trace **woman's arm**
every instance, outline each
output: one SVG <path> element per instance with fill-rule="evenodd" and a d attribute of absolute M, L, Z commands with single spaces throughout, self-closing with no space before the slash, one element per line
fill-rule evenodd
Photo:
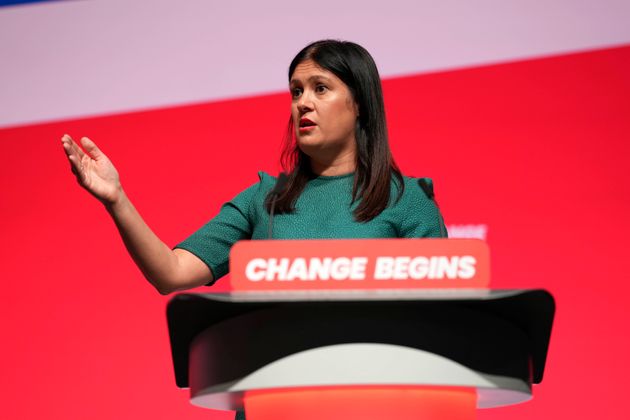
<path fill-rule="evenodd" d="M 111 162 L 90 139 L 84 137 L 80 140 L 85 152 L 66 134 L 62 138 L 63 147 L 70 162 L 72 171 L 75 175 L 79 184 L 104 204 L 115 223 L 128 252 L 147 280 L 163 295 L 178 290 L 190 289 L 213 281 L 212 273 L 206 264 L 192 253 L 181 249 L 172 250 L 158 238 L 144 221 L 125 193 L 121 185 L 117 171 Z"/>

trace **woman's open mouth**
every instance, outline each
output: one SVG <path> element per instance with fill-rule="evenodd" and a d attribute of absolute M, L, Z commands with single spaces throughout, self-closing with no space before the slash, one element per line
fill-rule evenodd
<path fill-rule="evenodd" d="M 301 120 L 300 118 L 299 128 L 299 132 L 302 133 L 306 133 L 306 132 L 310 131 L 316 127 L 316 124 L 307 118 L 302 118 Z"/>

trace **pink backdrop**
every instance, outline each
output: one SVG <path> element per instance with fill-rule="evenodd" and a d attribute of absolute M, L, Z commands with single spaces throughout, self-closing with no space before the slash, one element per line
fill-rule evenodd
<path fill-rule="evenodd" d="M 222 203 L 256 180 L 257 169 L 277 173 L 280 141 L 288 115 L 289 95 L 282 94 L 0 130 L 0 181 L 1 276 L 5 285 L 0 315 L 4 337 L 1 351 L 2 418 L 146 418 L 229 419 L 230 413 L 213 413 L 189 405 L 187 392 L 175 388 L 165 317 L 166 297 L 160 296 L 143 278 L 128 257 L 110 219 L 98 203 L 75 184 L 59 142 L 62 133 L 93 138 L 117 165 L 127 192 L 152 228 L 169 244 L 175 244 L 215 214 Z M 432 177 L 447 224 L 486 223 L 491 250 L 494 288 L 545 288 L 555 295 L 558 309 L 543 383 L 535 388 L 532 402 L 512 407 L 481 411 L 479 419 L 580 418 L 617 418 L 623 413 L 630 343 L 627 332 L 628 312 L 624 304 L 630 278 L 625 263 L 630 225 L 630 173 L 628 169 L 630 121 L 630 46 L 612 49 L 447 72 L 390 79 L 384 82 L 392 145 L 396 159 L 406 174 Z M 224 280 L 212 290 L 226 290 Z"/>

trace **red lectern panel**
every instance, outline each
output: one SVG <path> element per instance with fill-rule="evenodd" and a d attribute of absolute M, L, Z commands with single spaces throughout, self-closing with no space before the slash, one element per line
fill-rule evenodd
<path fill-rule="evenodd" d="M 380 420 L 390 418 L 398 420 L 470 420 L 476 418 L 476 405 L 477 395 L 475 389 L 462 387 L 423 387 L 401 386 L 375 387 L 326 387 L 299 389 L 280 389 L 265 391 L 250 391 L 245 394 L 244 401 L 248 420 L 320 420 L 324 419 L 363 420 Z"/>
<path fill-rule="evenodd" d="M 230 254 L 231 287 L 234 291 L 315 290 L 419 289 L 457 289 L 488 288 L 490 279 L 489 251 L 486 242 L 474 239 L 368 239 L 356 240 L 338 239 L 334 240 L 272 240 L 240 241 L 232 247 Z"/>

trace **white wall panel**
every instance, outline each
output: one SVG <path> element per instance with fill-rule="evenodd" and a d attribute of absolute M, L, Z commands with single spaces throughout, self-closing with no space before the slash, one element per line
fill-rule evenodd
<path fill-rule="evenodd" d="M 286 69 L 292 56 L 308 42 L 325 37 L 348 39 L 362 44 L 373 54 L 384 76 L 437 71 L 630 43 L 630 0 L 581 1 L 561 0 L 410 1 L 391 0 L 378 4 L 361 1 L 320 0 L 316 2 L 273 0 L 260 2 L 189 0 L 180 2 L 161 0 L 92 0 L 55 2 L 0 8 L 0 126 L 5 126 L 222 99 L 282 90 L 286 85 Z"/>

